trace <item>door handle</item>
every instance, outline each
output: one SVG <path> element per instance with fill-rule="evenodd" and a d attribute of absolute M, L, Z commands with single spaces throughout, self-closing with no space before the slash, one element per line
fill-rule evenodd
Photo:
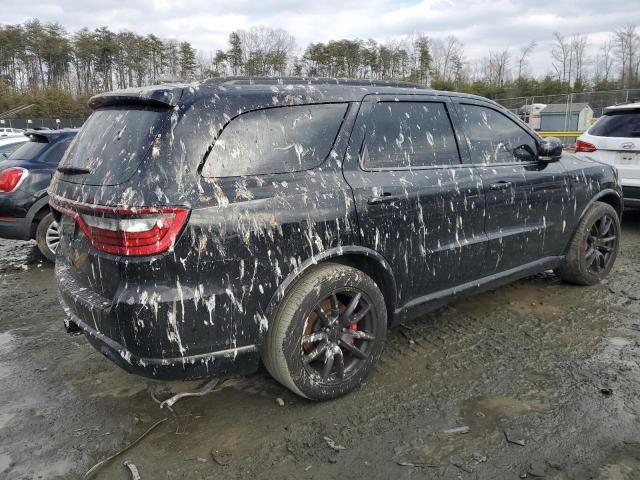
<path fill-rule="evenodd" d="M 367 202 L 368 205 L 374 205 L 393 202 L 394 201 L 398 199 L 398 197 L 397 196 L 393 196 L 388 192 L 384 192 L 379 196 L 375 196 L 368 199 Z"/>
<path fill-rule="evenodd" d="M 490 185 L 490 189 L 493 190 L 502 190 L 509 189 L 512 185 L 512 183 L 507 181 L 499 181 L 501 182 L 494 183 Z"/>

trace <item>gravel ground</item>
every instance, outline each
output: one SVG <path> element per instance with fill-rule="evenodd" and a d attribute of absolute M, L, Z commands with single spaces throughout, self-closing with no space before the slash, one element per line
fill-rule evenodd
<path fill-rule="evenodd" d="M 82 336 L 67 336 L 62 327 L 63 313 L 57 302 L 52 267 L 40 259 L 31 243 L 0 241 L 0 477 L 10 479 L 81 478 L 95 463 L 128 445 L 160 419 L 168 418 L 143 440 L 97 472 L 94 479 L 129 479 L 124 461 L 135 463 L 142 479 L 294 478 L 441 479 L 640 479 L 640 214 L 631 212 L 625 216 L 621 255 L 608 282 L 589 288 L 565 285 L 549 272 L 453 304 L 392 331 L 382 360 L 365 385 L 354 393 L 332 402 L 314 403 L 297 398 L 261 372 L 250 377 L 228 379 L 206 396 L 182 399 L 168 412 L 153 401 L 200 386 L 200 382 L 155 382 L 127 374 L 91 348 Z"/>

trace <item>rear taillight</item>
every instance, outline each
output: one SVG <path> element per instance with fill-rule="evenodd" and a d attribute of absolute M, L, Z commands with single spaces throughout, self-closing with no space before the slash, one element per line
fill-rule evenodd
<path fill-rule="evenodd" d="M 577 140 L 576 143 L 575 153 L 581 152 L 585 152 L 588 153 L 593 152 L 597 150 L 597 147 L 593 144 L 581 140 Z"/>
<path fill-rule="evenodd" d="M 24 180 L 28 175 L 28 170 L 20 167 L 11 167 L 0 172 L 0 192 L 10 193 L 17 189 Z"/>
<path fill-rule="evenodd" d="M 116 208 L 86 205 L 54 199 L 50 199 L 50 205 L 56 210 L 75 219 L 80 228 L 96 249 L 117 255 L 134 256 L 144 256 L 162 253 L 172 248 L 187 219 L 189 212 L 187 208 L 178 207 L 158 208 Z"/>

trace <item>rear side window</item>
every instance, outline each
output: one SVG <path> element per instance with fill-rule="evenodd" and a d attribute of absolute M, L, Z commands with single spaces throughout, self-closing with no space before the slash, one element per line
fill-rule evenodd
<path fill-rule="evenodd" d="M 444 103 L 410 102 L 382 102 L 375 105 L 368 125 L 363 154 L 363 167 L 371 169 L 384 168 L 405 168 L 460 164 L 458 148 L 449 116 Z"/>
<path fill-rule="evenodd" d="M 636 138 L 640 137 L 640 110 L 635 111 L 619 112 L 604 115 L 589 129 L 589 133 L 595 136 L 612 137 L 627 137 Z"/>
<path fill-rule="evenodd" d="M 90 170 L 90 174 L 66 176 L 65 181 L 99 185 L 114 185 L 128 180 L 148 153 L 155 139 L 162 129 L 163 119 L 167 118 L 166 112 L 142 107 L 124 106 L 98 109 L 91 115 L 77 135 L 60 163 L 61 167 L 72 167 Z"/>
<path fill-rule="evenodd" d="M 236 117 L 229 122 L 216 140 L 208 156 L 202 171 L 203 177 L 224 177 L 281 173 L 307 170 L 319 166 L 329 154 L 343 120 L 347 108 L 347 104 L 317 104 L 311 105 L 280 107 L 248 112 Z"/>
<path fill-rule="evenodd" d="M 482 164 L 492 164 L 536 161 L 538 145 L 534 138 L 512 120 L 503 114 L 493 109 L 477 105 L 465 104 L 460 104 L 460 109 L 465 132 L 471 152 L 472 162 Z"/>

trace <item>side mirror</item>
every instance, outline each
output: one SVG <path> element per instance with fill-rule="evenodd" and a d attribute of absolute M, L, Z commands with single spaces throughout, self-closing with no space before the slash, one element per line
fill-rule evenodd
<path fill-rule="evenodd" d="M 554 137 L 544 137 L 540 143 L 538 154 L 538 160 L 544 162 L 552 162 L 557 161 L 561 158 L 563 150 L 563 144 L 558 138 Z"/>

